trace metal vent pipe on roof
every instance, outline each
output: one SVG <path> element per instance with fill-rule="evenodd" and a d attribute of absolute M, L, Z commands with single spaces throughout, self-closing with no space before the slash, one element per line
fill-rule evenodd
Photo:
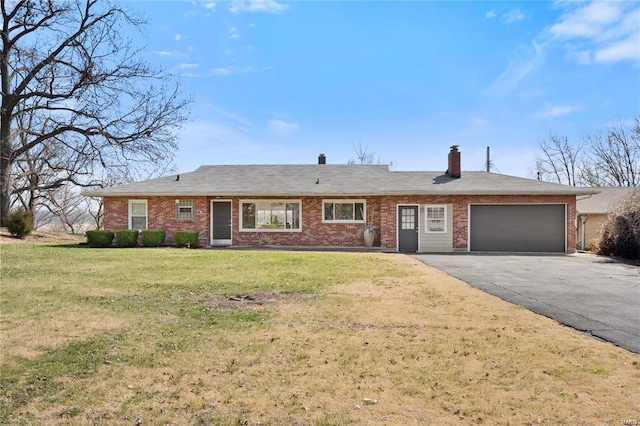
<path fill-rule="evenodd" d="M 325 154 L 321 153 L 320 153 L 318 157 L 318 164 L 322 165 L 326 164 L 326 158 Z"/>

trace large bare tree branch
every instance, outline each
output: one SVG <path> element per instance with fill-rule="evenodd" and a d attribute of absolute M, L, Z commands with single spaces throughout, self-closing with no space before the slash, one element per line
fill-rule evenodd
<path fill-rule="evenodd" d="M 170 162 L 177 147 L 175 131 L 186 118 L 189 100 L 182 97 L 178 84 L 171 83 L 172 77 L 161 70 L 154 69 L 142 60 L 143 52 L 121 36 L 120 25 L 129 25 L 139 29 L 145 23 L 118 6 L 101 0 L 25 0 L 14 2 L 0 0 L 2 19 L 0 66 L 2 89 L 2 103 L 0 113 L 0 221 L 7 214 L 12 196 L 24 200 L 42 198 L 38 192 L 46 193 L 49 200 L 64 185 L 83 186 L 97 184 L 91 176 L 94 171 L 110 167 L 125 167 L 131 163 L 139 168 Z"/>
<path fill-rule="evenodd" d="M 566 136 L 551 133 L 548 139 L 539 142 L 539 153 L 536 158 L 536 169 L 542 179 L 559 183 L 577 186 L 600 186 L 633 187 L 640 186 L 640 114 L 634 116 L 632 124 L 620 118 L 615 121 L 605 130 L 592 132 L 584 135 L 580 142 L 572 144 Z"/>

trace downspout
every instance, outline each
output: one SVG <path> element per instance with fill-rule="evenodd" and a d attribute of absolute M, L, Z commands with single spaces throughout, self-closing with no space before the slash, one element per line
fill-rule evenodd
<path fill-rule="evenodd" d="M 581 241 L 582 249 L 584 252 L 586 243 L 585 240 L 585 225 L 589 217 L 588 215 L 580 215 L 581 221 Z"/>
<path fill-rule="evenodd" d="M 581 250 L 585 251 L 585 226 L 584 226 L 588 219 L 588 215 L 581 215 L 581 214 L 577 216 L 580 218 L 581 222 Z M 589 194 L 584 197 L 585 198 L 580 198 L 576 197 L 576 206 L 578 200 L 583 200 L 591 198 L 594 194 Z"/>

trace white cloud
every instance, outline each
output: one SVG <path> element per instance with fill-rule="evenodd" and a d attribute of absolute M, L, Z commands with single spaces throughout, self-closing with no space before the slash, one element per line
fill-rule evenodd
<path fill-rule="evenodd" d="M 159 51 L 153 51 L 152 53 L 159 56 L 168 57 L 174 57 L 185 58 L 186 56 L 185 54 L 178 52 L 174 51 L 170 51 L 163 50 Z"/>
<path fill-rule="evenodd" d="M 223 76 L 226 75 L 230 75 L 232 72 L 231 68 L 218 67 L 213 69 L 212 72 L 213 75 L 219 75 Z"/>
<path fill-rule="evenodd" d="M 496 17 L 497 16 L 495 11 L 492 10 L 485 13 L 485 18 L 488 19 L 492 19 Z"/>
<path fill-rule="evenodd" d="M 526 15 L 519 9 L 513 9 L 508 12 L 502 15 L 502 20 L 507 23 L 514 23 L 522 20 L 526 18 Z"/>
<path fill-rule="evenodd" d="M 549 27 L 548 31 L 553 40 L 565 47 L 568 51 L 568 56 L 583 64 L 588 64 L 596 62 L 604 62 L 609 63 L 629 60 L 634 61 L 640 61 L 640 7 L 636 3 L 596 1 L 569 8 L 567 12 L 563 13 L 555 24 Z"/>
<path fill-rule="evenodd" d="M 562 15 L 557 23 L 550 27 L 550 31 L 553 35 L 564 38 L 583 37 L 594 37 L 601 33 L 606 27 L 618 21 L 621 14 L 621 3 L 613 2 L 591 2 L 578 8 Z"/>
<path fill-rule="evenodd" d="M 212 11 L 215 10 L 216 6 L 216 3 L 214 2 L 205 2 L 203 5 L 204 8 Z"/>
<path fill-rule="evenodd" d="M 282 136 L 286 136 L 291 134 L 297 131 L 299 127 L 299 125 L 295 123 L 282 120 L 275 119 L 267 121 L 266 130 L 269 132 L 277 134 Z"/>
<path fill-rule="evenodd" d="M 230 12 L 235 14 L 242 13 L 281 13 L 289 7 L 274 0 L 235 0 L 229 8 Z"/>
<path fill-rule="evenodd" d="M 510 92 L 524 79 L 544 63 L 546 49 L 554 48 L 564 49 L 568 58 L 582 64 L 605 63 L 612 63 L 624 61 L 632 61 L 640 64 L 640 6 L 638 2 L 605 1 L 577 2 L 568 1 L 555 3 L 557 7 L 563 10 L 555 23 L 542 30 L 531 42 L 532 49 L 520 47 L 520 53 L 509 59 L 508 66 L 489 88 L 489 92 L 495 95 L 502 95 Z M 522 19 L 526 17 L 518 8 L 502 16 L 502 20 L 513 19 Z"/>
<path fill-rule="evenodd" d="M 193 63 L 182 63 L 177 66 L 178 69 L 194 69 L 199 67 L 200 65 L 201 64 Z"/>
<path fill-rule="evenodd" d="M 516 87 L 524 78 L 541 64 L 544 59 L 544 51 L 543 47 L 533 40 L 530 47 L 522 47 L 519 55 L 510 59 L 507 68 L 493 83 L 489 91 L 494 94 L 499 95 L 506 94 Z"/>
<path fill-rule="evenodd" d="M 638 34 L 630 35 L 627 39 L 608 44 L 595 52 L 594 57 L 594 62 L 616 62 L 626 60 L 636 60 L 640 59 L 640 31 Z"/>
<path fill-rule="evenodd" d="M 219 75 L 224 76 L 229 75 L 244 74 L 254 72 L 256 71 L 253 67 L 245 66 L 229 66 L 227 67 L 218 67 L 213 69 L 212 72 L 213 75 Z"/>
<path fill-rule="evenodd" d="M 209 71 L 197 73 L 188 73 L 182 74 L 186 77 L 198 78 L 209 77 L 223 76 L 240 75 L 265 71 L 273 70 L 275 68 L 271 66 L 265 66 L 260 68 L 256 68 L 251 66 L 224 66 L 220 67 L 216 67 L 209 70 Z"/>
<path fill-rule="evenodd" d="M 481 127 L 485 126 L 489 124 L 489 121 L 480 117 L 475 116 L 471 118 L 471 123 L 472 125 L 477 127 Z"/>
<path fill-rule="evenodd" d="M 238 31 L 237 27 L 231 27 L 229 31 L 229 38 L 239 38 L 240 36 L 238 32 Z"/>
<path fill-rule="evenodd" d="M 177 33 L 174 36 L 174 41 L 180 41 L 184 39 L 185 38 L 187 38 L 184 35 Z"/>
<path fill-rule="evenodd" d="M 567 105 L 548 105 L 536 112 L 534 116 L 538 118 L 554 118 L 568 115 L 573 113 L 579 110 L 579 108 L 575 106 Z"/>

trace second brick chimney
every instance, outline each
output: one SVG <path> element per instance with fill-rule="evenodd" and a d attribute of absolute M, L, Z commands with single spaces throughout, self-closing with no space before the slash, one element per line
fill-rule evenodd
<path fill-rule="evenodd" d="M 453 178 L 461 178 L 461 160 L 460 153 L 458 150 L 458 145 L 453 145 L 449 154 L 448 155 L 448 164 L 447 175 Z"/>

